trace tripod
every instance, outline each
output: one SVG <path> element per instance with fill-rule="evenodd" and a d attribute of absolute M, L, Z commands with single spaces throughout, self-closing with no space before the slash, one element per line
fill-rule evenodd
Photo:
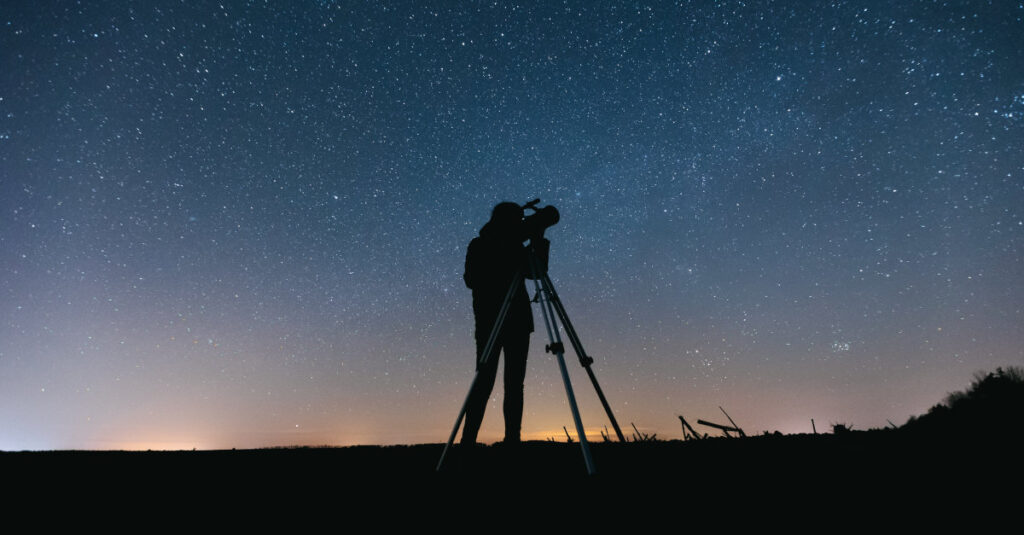
<path fill-rule="evenodd" d="M 588 474 L 594 475 L 595 469 L 564 359 L 564 348 L 558 326 L 560 321 L 578 357 L 580 364 L 585 368 L 599 398 L 620 441 L 625 443 L 625 438 L 619 426 L 591 367 L 595 360 L 587 355 L 543 265 L 538 259 L 531 240 L 527 256 L 529 269 L 536 293 L 533 301 L 540 304 L 548 336 L 551 343 L 545 346 L 545 350 L 556 355 L 581 447 Z M 468 404 L 480 375 L 480 370 L 492 355 L 492 351 L 508 313 L 515 290 L 524 282 L 524 271 L 522 267 L 514 276 L 490 333 L 483 354 L 484 361 L 478 369 L 437 466 L 437 471 L 441 470 L 447 454 L 453 443 L 465 416 Z"/>

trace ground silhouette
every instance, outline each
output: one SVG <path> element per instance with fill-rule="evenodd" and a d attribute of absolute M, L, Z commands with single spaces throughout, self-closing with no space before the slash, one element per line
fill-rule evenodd
<path fill-rule="evenodd" d="M 94 499 L 219 500 L 226 504 L 259 500 L 323 503 L 343 494 L 351 501 L 413 500 L 417 507 L 444 507 L 513 496 L 527 488 L 534 495 L 560 496 L 574 501 L 629 502 L 643 508 L 684 499 L 692 506 L 790 501 L 806 503 L 902 500 L 909 496 L 996 501 L 1007 497 L 1006 482 L 1020 481 L 1021 422 L 1024 399 L 1020 369 L 1010 368 L 977 376 L 969 390 L 949 395 L 944 402 L 900 428 L 853 430 L 838 434 L 764 435 L 745 438 L 717 438 L 694 441 L 599 442 L 591 444 L 597 475 L 587 477 L 578 444 L 526 442 L 515 448 L 498 445 L 453 449 L 441 473 L 434 470 L 444 444 L 404 446 L 307 447 L 246 450 L 147 452 L 100 451 L 0 452 L 0 466 L 8 488 L 21 490 L 23 496 L 69 492 L 77 499 Z"/>

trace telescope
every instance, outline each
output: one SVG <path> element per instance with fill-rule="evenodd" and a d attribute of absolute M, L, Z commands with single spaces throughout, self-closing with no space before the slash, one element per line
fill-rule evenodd
<path fill-rule="evenodd" d="M 535 237 L 542 237 L 545 230 L 550 227 L 558 223 L 560 219 L 560 215 L 557 209 L 551 205 L 539 208 L 536 207 L 540 202 L 539 198 L 522 205 L 523 210 L 529 209 L 534 211 L 534 213 L 524 218 L 522 225 L 524 239 Z"/>

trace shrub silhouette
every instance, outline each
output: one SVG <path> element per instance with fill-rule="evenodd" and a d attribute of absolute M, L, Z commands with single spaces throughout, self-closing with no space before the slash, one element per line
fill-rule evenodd
<path fill-rule="evenodd" d="M 841 435 L 849 433 L 853 430 L 853 426 L 843 423 L 833 423 L 831 426 L 833 434 L 837 435 Z"/>
<path fill-rule="evenodd" d="M 1005 369 L 997 368 L 995 372 L 976 372 L 970 386 L 964 391 L 949 393 L 940 404 L 933 406 L 926 414 L 916 418 L 912 417 L 903 428 L 909 429 L 935 431 L 949 431 L 959 434 L 1002 436 L 1014 433 L 1019 425 L 1024 419 L 1024 369 L 1010 366 Z"/>

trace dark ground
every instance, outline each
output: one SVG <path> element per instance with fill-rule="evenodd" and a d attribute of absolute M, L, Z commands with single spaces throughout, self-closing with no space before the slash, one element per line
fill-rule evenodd
<path fill-rule="evenodd" d="M 254 528 L 264 531 L 389 531 L 426 528 L 459 531 L 579 531 L 590 528 L 619 531 L 678 530 L 838 531 L 928 529 L 1017 533 L 1024 494 L 1022 419 L 1024 412 L 1024 369 L 1013 367 L 977 374 L 968 389 L 948 395 L 944 401 L 898 429 L 851 431 L 837 428 L 833 434 L 717 438 L 686 442 L 672 441 L 591 444 L 597 474 L 587 475 L 578 444 L 534 442 L 514 447 L 498 445 L 452 450 L 441 473 L 434 470 L 444 445 L 279 448 L 255 450 L 152 452 L 96 451 L 0 452 L 1 512 L 18 533 L 66 523 L 75 528 L 169 531 Z"/>
<path fill-rule="evenodd" d="M 515 449 L 497 445 L 452 451 L 441 474 L 434 471 L 443 445 L 162 452 L 82 451 L 0 453 L 0 466 L 7 489 L 19 489 L 22 495 L 100 503 L 140 503 L 227 508 L 264 503 L 283 510 L 342 506 L 353 512 L 387 503 L 396 521 L 412 511 L 477 511 L 514 501 L 518 508 L 560 508 L 597 513 L 613 510 L 645 515 L 698 514 L 756 507 L 771 511 L 826 507 L 856 511 L 913 510 L 911 503 L 946 504 L 1021 502 L 1021 440 L 1013 435 L 991 438 L 940 436 L 895 429 L 830 435 L 798 435 L 640 443 L 592 443 L 597 475 L 587 477 L 578 444 L 526 443 Z"/>

